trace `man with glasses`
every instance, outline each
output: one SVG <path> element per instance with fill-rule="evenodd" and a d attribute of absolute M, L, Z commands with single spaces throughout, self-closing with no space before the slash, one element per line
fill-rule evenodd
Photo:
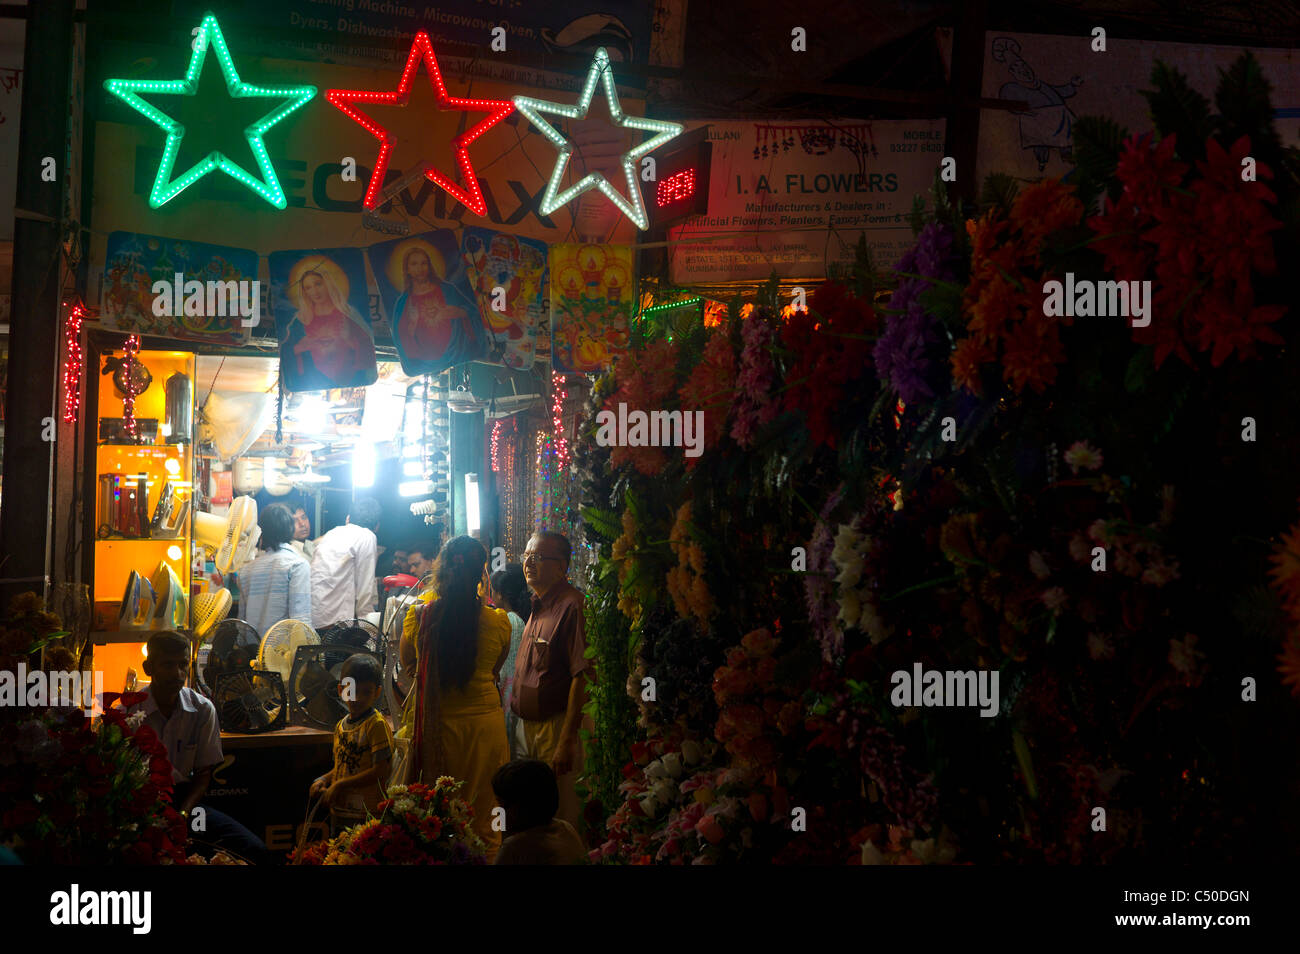
<path fill-rule="evenodd" d="M 517 655 L 511 707 L 517 718 L 515 739 L 518 757 L 539 759 L 550 764 L 556 773 L 560 792 L 559 810 L 556 816 L 577 827 L 582 816 L 575 785 L 583 760 L 579 736 L 585 700 L 586 647 L 583 625 L 583 594 L 566 580 L 572 551 L 568 539 L 560 533 L 542 530 L 531 537 L 522 558 L 525 579 L 532 592 L 531 614 L 524 629 Z"/>

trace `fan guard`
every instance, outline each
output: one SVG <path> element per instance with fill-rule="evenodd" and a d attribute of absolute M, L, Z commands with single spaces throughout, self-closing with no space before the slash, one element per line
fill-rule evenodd
<path fill-rule="evenodd" d="M 250 669 L 240 672 L 226 672 L 217 676 L 213 699 L 222 731 L 253 734 L 278 730 L 286 724 L 289 707 L 287 703 L 283 683 L 278 673 Z"/>
<path fill-rule="evenodd" d="M 256 659 L 260 640 L 256 628 L 241 619 L 225 619 L 213 629 L 211 636 L 202 642 L 198 651 L 196 670 L 196 677 L 200 690 L 211 699 L 215 697 L 216 682 L 221 674 L 247 671 Z"/>

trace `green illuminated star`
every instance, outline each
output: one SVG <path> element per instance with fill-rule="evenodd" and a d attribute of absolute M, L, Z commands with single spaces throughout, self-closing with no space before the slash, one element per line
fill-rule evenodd
<path fill-rule="evenodd" d="M 215 16 L 208 14 L 194 33 L 191 59 L 183 79 L 168 81 L 112 79 L 104 81 L 105 88 L 163 129 L 168 135 L 148 203 L 157 209 L 209 173 L 217 169 L 232 177 L 279 209 L 285 209 L 287 203 L 263 140 L 265 133 L 287 116 L 311 100 L 317 91 L 315 86 L 263 87 L 241 81 Z M 243 130 L 257 162 L 261 178 L 253 175 L 219 151 L 213 151 L 177 178 L 172 178 L 173 167 L 185 132 L 184 126 L 139 97 L 139 93 L 195 96 L 209 45 L 215 49 L 230 96 L 234 98 L 261 98 L 284 99 L 283 103 Z"/>
<path fill-rule="evenodd" d="M 637 160 L 680 134 L 684 128 L 681 124 L 625 115 L 618 100 L 611 64 L 605 48 L 596 51 L 578 103 L 571 106 L 520 96 L 514 98 L 515 108 L 560 149 L 559 156 L 541 201 L 540 212 L 545 216 L 592 188 L 597 188 L 642 230 L 648 229 L 648 221 L 636 177 L 635 165 Z M 600 172 L 593 172 L 560 193 L 558 188 L 574 148 L 552 125 L 541 118 L 543 112 L 575 120 L 585 119 L 597 84 L 602 80 L 612 122 L 622 128 L 653 132 L 657 134 L 622 155 L 621 162 L 628 185 L 628 200 L 624 199 Z"/>

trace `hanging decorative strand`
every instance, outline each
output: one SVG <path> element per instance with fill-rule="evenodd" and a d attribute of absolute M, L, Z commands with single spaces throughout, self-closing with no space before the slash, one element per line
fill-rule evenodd
<path fill-rule="evenodd" d="M 84 354 L 81 346 L 80 339 L 85 312 L 79 303 L 74 305 L 65 322 L 65 358 L 63 370 L 64 401 L 63 418 L 64 423 L 74 423 L 78 418 L 81 402 L 80 391 L 84 367 Z"/>
<path fill-rule="evenodd" d="M 275 440 L 277 445 L 281 445 L 283 441 L 282 429 L 283 419 L 284 387 L 283 389 L 283 373 L 277 376 L 277 396 L 276 417 Z"/>
<path fill-rule="evenodd" d="M 564 375 L 552 371 L 553 402 L 552 407 L 553 438 L 555 445 L 555 450 L 560 469 L 567 468 L 570 460 L 570 454 L 567 440 L 564 435 L 563 416 L 564 403 L 567 398 L 567 392 L 564 387 L 565 383 Z"/>
<path fill-rule="evenodd" d="M 136 356 L 140 347 L 140 340 L 138 335 L 130 335 L 125 345 L 125 356 L 124 361 L 126 386 L 123 407 L 124 428 L 132 444 L 138 442 L 137 424 L 134 411 L 135 399 L 136 395 L 134 381 L 135 368 L 137 360 Z"/>
<path fill-rule="evenodd" d="M 491 468 L 494 473 L 500 473 L 499 442 L 502 429 L 502 421 L 499 419 L 494 422 L 491 437 Z"/>

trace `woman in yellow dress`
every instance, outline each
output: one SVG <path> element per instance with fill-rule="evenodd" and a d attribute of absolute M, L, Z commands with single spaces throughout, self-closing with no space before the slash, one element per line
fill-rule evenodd
<path fill-rule="evenodd" d="M 482 545 L 469 536 L 451 538 L 439 553 L 434 571 L 434 585 L 407 614 L 400 651 L 403 665 L 416 672 L 402 731 L 412 737 L 412 780 L 431 783 L 443 774 L 465 782 L 460 794 L 474 809 L 473 828 L 489 846 L 489 863 L 501 843 L 501 833 L 492 830 L 492 812 L 496 805 L 490 779 L 511 758 L 496 679 L 510 648 L 511 627 L 506 613 L 484 605 L 479 593 L 488 557 Z"/>

